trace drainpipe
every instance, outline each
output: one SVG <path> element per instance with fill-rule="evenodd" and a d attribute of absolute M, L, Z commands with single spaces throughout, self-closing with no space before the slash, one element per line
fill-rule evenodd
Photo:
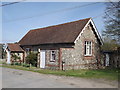
<path fill-rule="evenodd" d="M 37 63 L 37 67 L 40 68 L 40 47 L 38 50 L 38 53 L 37 60 L 38 58 Z"/>

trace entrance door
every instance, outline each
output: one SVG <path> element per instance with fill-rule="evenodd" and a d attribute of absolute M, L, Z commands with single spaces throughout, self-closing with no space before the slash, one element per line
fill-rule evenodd
<path fill-rule="evenodd" d="M 46 51 L 42 50 L 40 52 L 40 68 L 45 68 L 45 52 Z"/>

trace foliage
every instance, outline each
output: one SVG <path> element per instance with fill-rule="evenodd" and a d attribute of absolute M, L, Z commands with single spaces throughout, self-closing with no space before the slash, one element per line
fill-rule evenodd
<path fill-rule="evenodd" d="M 28 64 L 15 62 L 16 63 L 11 63 L 11 65 L 21 66 L 26 67 L 30 67 L 30 65 Z"/>
<path fill-rule="evenodd" d="M 11 56 L 14 61 L 10 64 L 13 65 L 15 64 L 16 65 L 20 64 L 19 63 L 15 61 L 22 59 L 20 57 L 15 54 L 12 54 Z"/>
<path fill-rule="evenodd" d="M 111 51 L 115 50 L 119 47 L 120 47 L 119 43 L 118 45 L 116 41 L 117 40 L 112 40 L 109 38 L 104 38 L 104 43 L 101 48 L 103 51 Z"/>
<path fill-rule="evenodd" d="M 26 64 L 24 63 L 22 63 L 21 66 L 25 67 Z"/>
<path fill-rule="evenodd" d="M 116 39 L 119 44 L 120 44 L 120 39 L 119 41 L 120 35 L 120 2 L 107 2 L 106 5 L 105 15 L 104 18 L 105 26 L 105 30 L 103 32 L 103 36 L 109 36 L 113 39 Z"/>
<path fill-rule="evenodd" d="M 5 45 L 3 44 L 2 51 L 2 58 L 5 59 L 6 57 L 5 47 L 4 49 Z"/>
<path fill-rule="evenodd" d="M 14 65 L 18 65 L 20 63 L 16 62 L 15 61 Z"/>
<path fill-rule="evenodd" d="M 14 63 L 11 63 L 11 65 L 14 65 Z"/>
<path fill-rule="evenodd" d="M 30 67 L 30 65 L 28 64 L 23 63 L 22 66 L 25 67 Z"/>
<path fill-rule="evenodd" d="M 21 63 L 15 62 L 14 65 L 19 65 L 20 67 Z"/>
<path fill-rule="evenodd" d="M 28 64 L 26 64 L 25 67 L 30 67 L 30 65 Z"/>
<path fill-rule="evenodd" d="M 32 52 L 26 57 L 26 63 L 29 64 L 34 65 L 32 66 L 37 66 L 37 54 Z"/>
<path fill-rule="evenodd" d="M 12 54 L 12 58 L 16 61 L 18 58 L 20 61 L 20 57 L 15 54 Z"/>
<path fill-rule="evenodd" d="M 6 55 L 4 48 L 4 44 L 0 44 L 0 58 L 3 59 L 7 56 Z"/>

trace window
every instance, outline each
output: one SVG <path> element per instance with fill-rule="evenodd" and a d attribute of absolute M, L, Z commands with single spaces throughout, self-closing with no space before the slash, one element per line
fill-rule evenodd
<path fill-rule="evenodd" d="M 26 48 L 26 52 L 28 56 L 30 52 L 30 48 Z"/>
<path fill-rule="evenodd" d="M 21 54 L 17 53 L 19 57 L 19 55 Z"/>
<path fill-rule="evenodd" d="M 56 54 L 55 56 L 55 51 L 51 51 L 51 57 L 50 61 L 54 61 L 53 62 L 55 61 Z"/>
<path fill-rule="evenodd" d="M 91 56 L 92 54 L 92 42 L 90 41 L 85 41 L 85 53 L 84 51 L 85 56 Z"/>

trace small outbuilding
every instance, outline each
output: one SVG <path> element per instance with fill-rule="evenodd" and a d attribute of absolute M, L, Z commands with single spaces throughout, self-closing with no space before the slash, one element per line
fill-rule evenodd
<path fill-rule="evenodd" d="M 116 68 L 120 68 L 120 47 L 118 47 L 118 48 L 114 50 L 104 51 L 103 50 L 104 56 L 104 62 L 106 63 L 104 63 L 106 67 Z"/>
<path fill-rule="evenodd" d="M 7 63 L 7 64 L 11 64 L 13 62 L 24 62 L 24 51 L 20 46 L 19 44 L 15 43 L 8 43 L 6 49 L 7 57 L 6 55 Z"/>

